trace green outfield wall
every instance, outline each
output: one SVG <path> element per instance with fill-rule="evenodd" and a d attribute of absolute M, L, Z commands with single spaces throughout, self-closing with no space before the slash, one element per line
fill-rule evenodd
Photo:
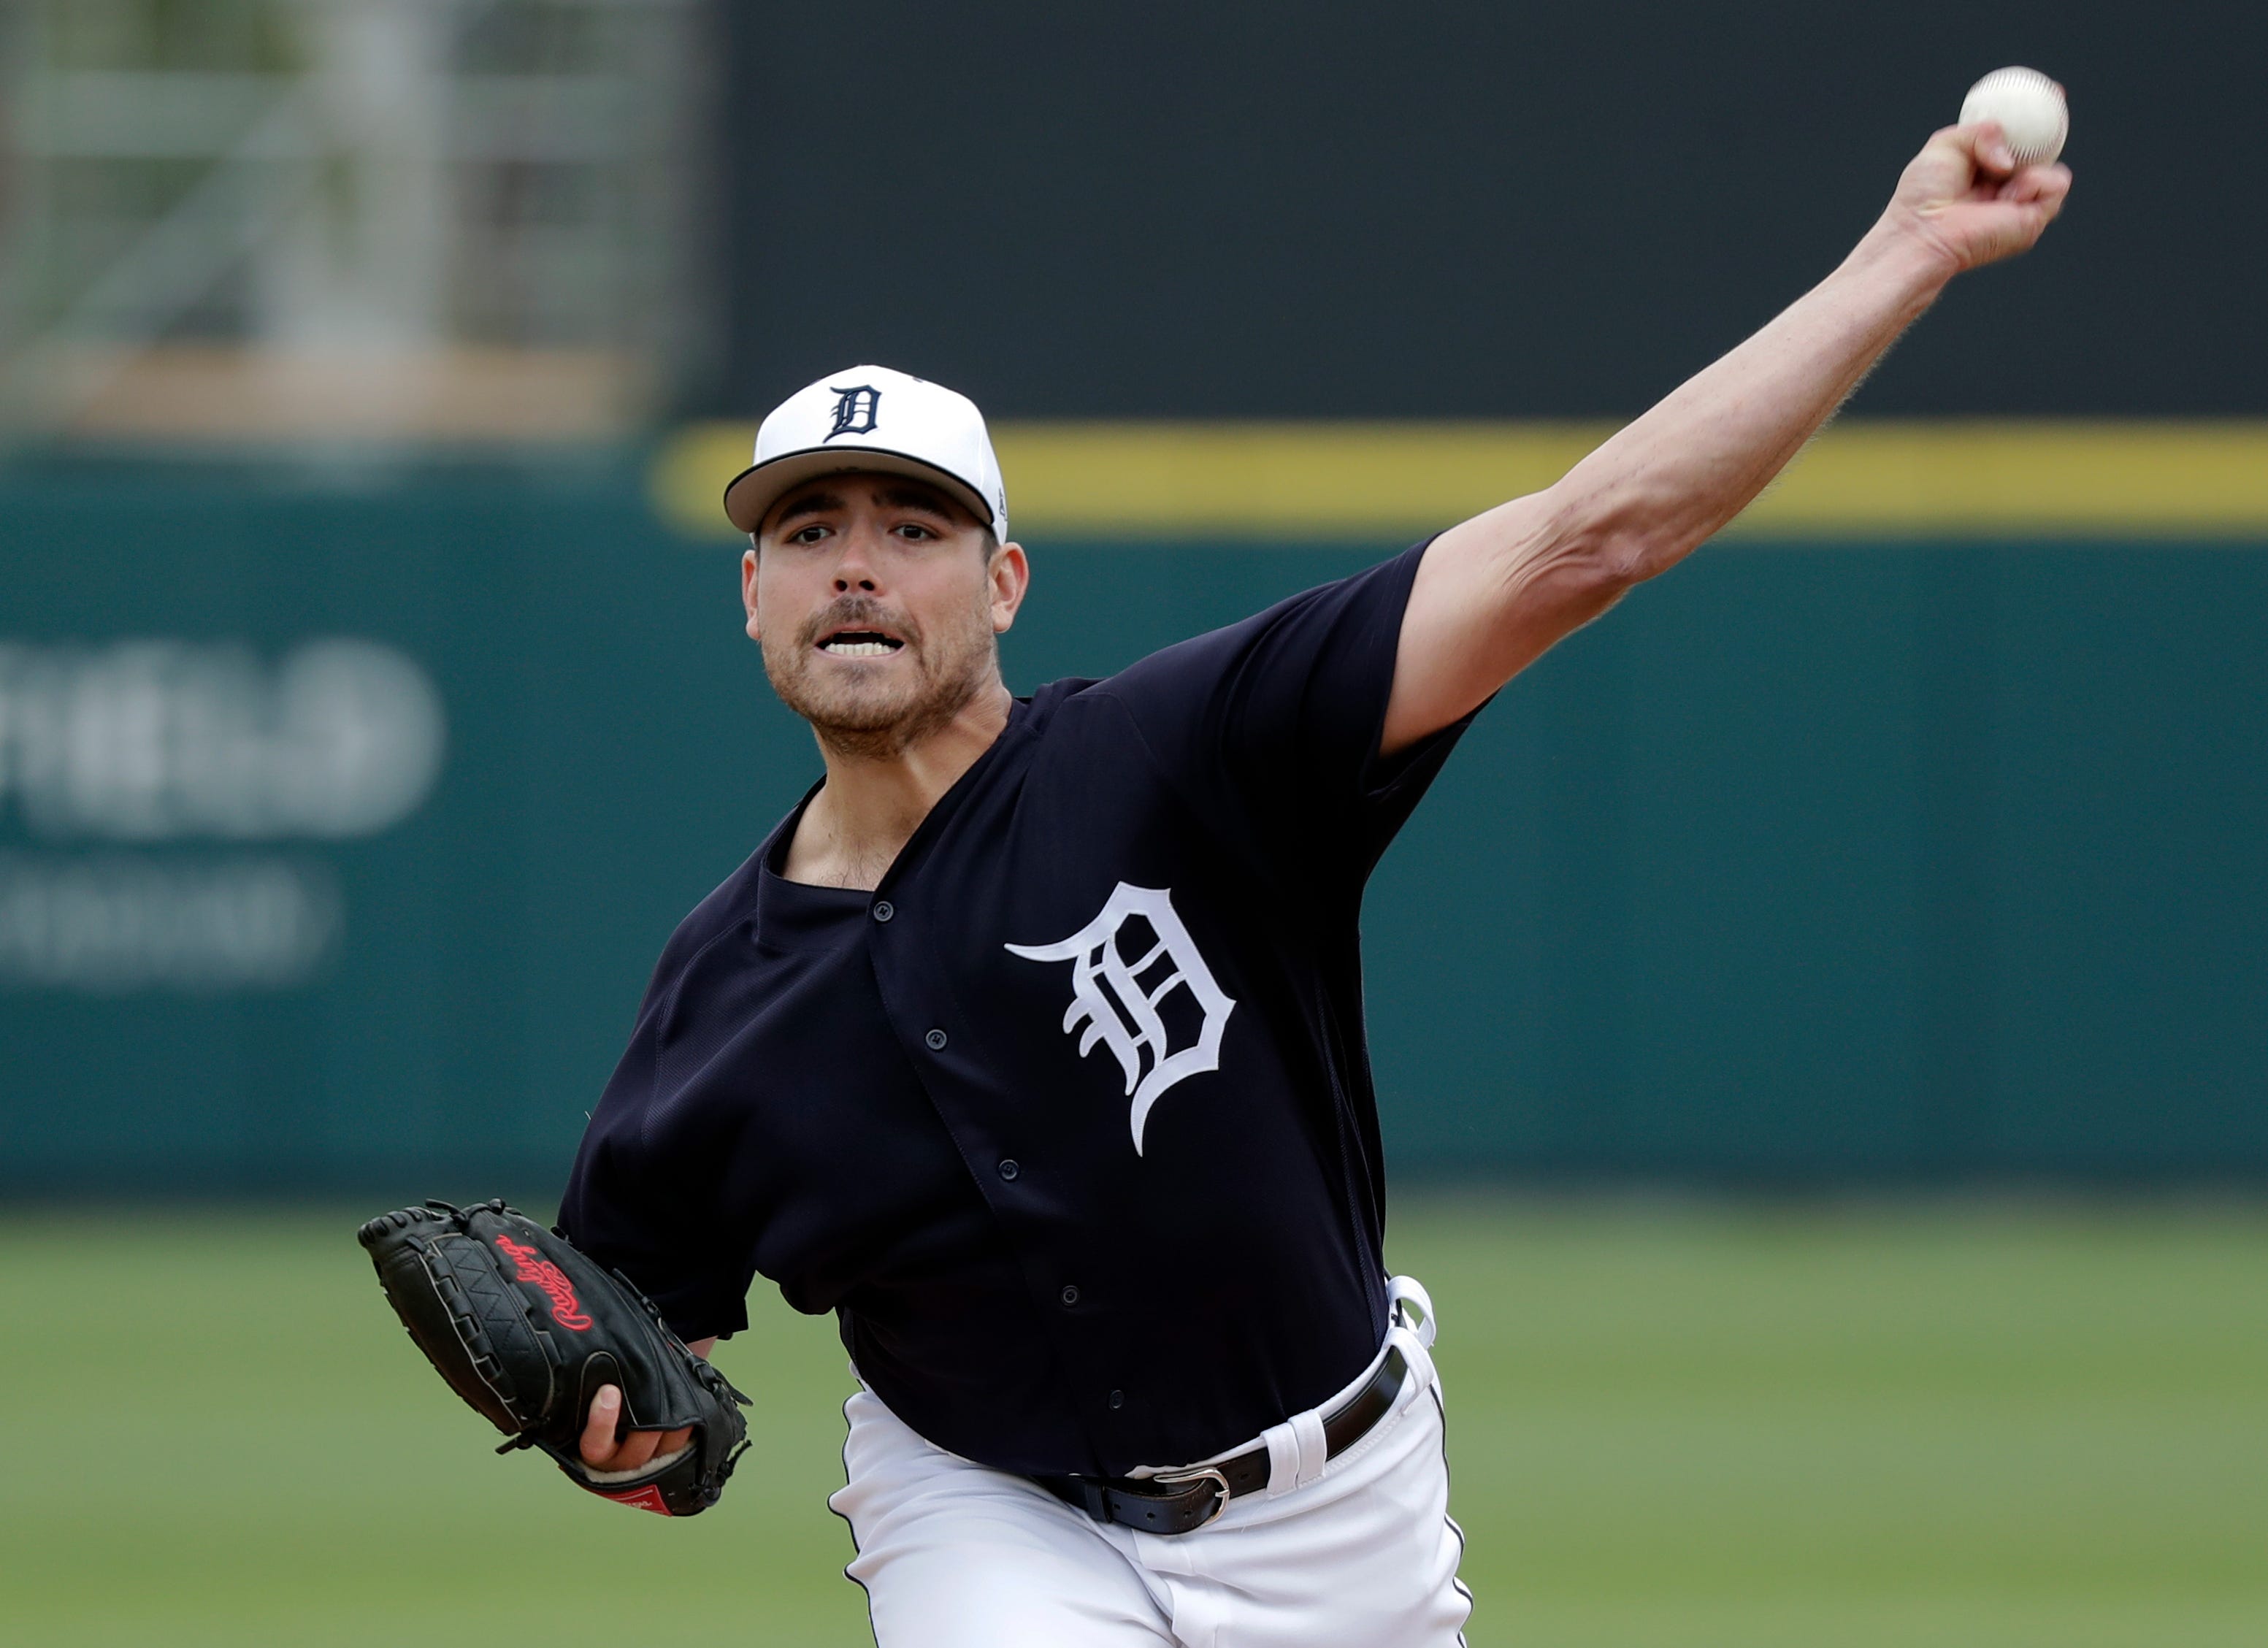
<path fill-rule="evenodd" d="M 1940 533 L 1923 542 L 1778 537 L 1719 545 L 1559 649 L 1489 709 L 1375 879 L 1366 916 L 1372 1027 L 1390 1151 L 1400 1171 L 1739 1183 L 2268 1181 L 2268 546 L 2228 539 L 1966 541 Z M 182 468 L 21 471 L 0 481 L 0 1180 L 6 1191 L 540 1191 L 556 1181 L 622 1040 L 653 957 L 677 918 L 741 858 L 818 769 L 808 735 L 773 702 L 740 624 L 732 547 L 678 536 L 653 513 L 641 466 L 609 460 L 544 475 L 476 470 L 307 478 Z M 1307 546 L 1181 539 L 1039 541 L 1032 600 L 1005 650 L 1012 685 L 1111 671 L 1150 649 L 1393 551 L 1395 541 Z"/>

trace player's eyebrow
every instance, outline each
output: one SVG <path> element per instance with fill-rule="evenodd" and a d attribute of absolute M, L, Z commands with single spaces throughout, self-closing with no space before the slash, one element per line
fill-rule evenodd
<path fill-rule="evenodd" d="M 918 510 L 948 521 L 955 521 L 961 512 L 940 492 L 933 489 L 917 485 L 887 487 L 878 491 L 879 501 L 887 507 Z"/>
<path fill-rule="evenodd" d="M 846 507 L 845 501 L 840 495 L 824 490 L 815 490 L 801 494 L 782 508 L 774 524 L 776 529 L 792 520 L 805 516 L 842 511 Z"/>
<path fill-rule="evenodd" d="M 917 483 L 884 487 L 875 496 L 885 507 L 916 510 L 948 522 L 958 522 L 961 513 L 942 491 Z M 773 523 L 773 531 L 781 530 L 793 520 L 809 516 L 843 511 L 848 506 L 843 495 L 822 489 L 799 494 L 781 508 Z"/>

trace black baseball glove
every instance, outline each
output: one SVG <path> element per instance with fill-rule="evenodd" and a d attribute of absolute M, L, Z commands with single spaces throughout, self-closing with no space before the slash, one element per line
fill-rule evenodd
<path fill-rule="evenodd" d="M 496 1200 L 461 1210 L 444 1202 L 381 1215 L 359 1229 L 387 1296 L 415 1343 L 459 1395 L 512 1438 L 497 1452 L 539 1446 L 578 1485 L 611 1500 L 673 1516 L 694 1515 L 716 1502 L 746 1442 L 745 1396 L 667 1329 L 652 1302 L 618 1273 L 602 1269 L 566 1240 Z M 593 1473 L 583 1462 L 577 1445 L 592 1399 L 608 1383 L 622 1389 L 623 1429 L 693 1430 L 688 1446 L 630 1472 Z"/>

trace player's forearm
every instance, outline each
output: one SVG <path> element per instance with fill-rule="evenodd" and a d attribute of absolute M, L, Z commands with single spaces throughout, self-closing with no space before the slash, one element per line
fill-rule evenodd
<path fill-rule="evenodd" d="M 1927 308 L 1954 271 L 1940 254 L 1886 223 L 1871 232 L 1837 270 L 1747 341 L 1693 378 L 1581 461 L 1553 489 L 1556 518 L 1622 581 L 1635 583 L 1665 570 L 1728 523 L 1759 494 L 1822 425 L 1902 332 Z"/>

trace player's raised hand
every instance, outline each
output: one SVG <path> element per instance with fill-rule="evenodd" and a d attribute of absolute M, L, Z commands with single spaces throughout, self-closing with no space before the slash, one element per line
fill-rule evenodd
<path fill-rule="evenodd" d="M 2060 210 L 2072 183 L 2071 170 L 2059 164 L 2017 166 L 2000 126 L 1991 120 L 1940 129 L 1904 170 L 1885 216 L 1885 222 L 1917 238 L 1948 261 L 1956 273 L 2029 251 Z"/>
<path fill-rule="evenodd" d="M 622 1414 L 622 1393 L 615 1385 L 603 1386 L 593 1397 L 578 1448 L 585 1464 L 593 1470 L 615 1472 L 639 1470 L 653 1459 L 676 1452 L 688 1445 L 691 1437 L 690 1427 L 669 1431 L 638 1430 L 619 1432 Z"/>

